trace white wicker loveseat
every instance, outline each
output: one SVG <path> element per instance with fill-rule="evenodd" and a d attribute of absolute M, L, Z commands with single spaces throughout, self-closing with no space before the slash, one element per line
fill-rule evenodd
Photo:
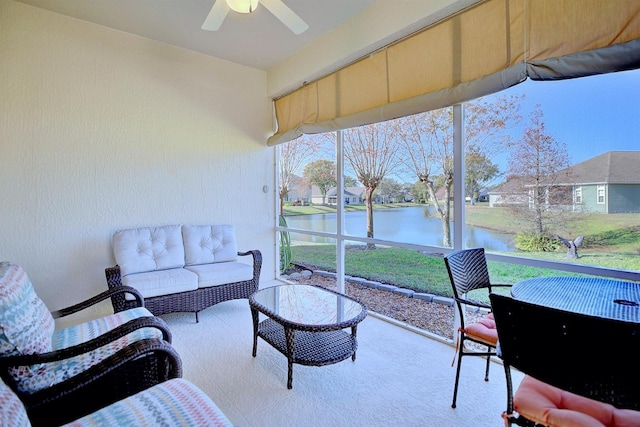
<path fill-rule="evenodd" d="M 117 265 L 105 269 L 108 288 L 124 285 L 137 289 L 144 298 L 145 307 L 155 315 L 176 312 L 194 312 L 198 322 L 198 312 L 217 303 L 229 300 L 247 298 L 258 289 L 262 260 L 261 252 L 256 249 L 245 252 L 238 252 L 234 225 L 171 225 L 120 230 L 115 233 L 113 239 L 113 249 Z M 115 312 L 126 309 L 133 303 L 120 294 L 111 298 Z M 238 257 L 251 255 L 252 265 L 238 261 Z"/>

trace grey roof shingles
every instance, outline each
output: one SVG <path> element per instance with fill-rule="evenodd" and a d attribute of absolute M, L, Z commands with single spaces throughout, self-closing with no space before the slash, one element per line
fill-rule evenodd
<path fill-rule="evenodd" d="M 640 151 L 609 151 L 568 168 L 570 182 L 563 182 L 563 184 L 593 184 L 597 183 L 620 184 L 640 184 Z"/>

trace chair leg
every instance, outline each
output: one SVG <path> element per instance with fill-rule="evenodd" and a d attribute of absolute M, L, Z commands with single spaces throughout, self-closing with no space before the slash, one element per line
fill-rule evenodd
<path fill-rule="evenodd" d="M 489 377 L 490 361 L 491 357 L 489 354 L 487 357 L 486 368 L 484 381 L 489 381 Z M 493 347 L 488 347 L 488 352 L 491 352 L 492 348 Z"/>
<path fill-rule="evenodd" d="M 458 358 L 457 363 L 455 383 L 454 388 L 453 399 L 451 407 L 456 408 L 457 393 L 458 391 L 459 379 L 461 367 L 461 363 L 463 355 L 463 351 L 462 350 L 464 345 L 464 341 L 463 339 L 459 340 L 461 341 L 460 346 L 458 350 Z"/>

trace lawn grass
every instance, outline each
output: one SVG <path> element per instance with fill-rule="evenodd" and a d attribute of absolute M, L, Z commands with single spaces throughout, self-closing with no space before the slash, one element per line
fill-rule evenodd
<path fill-rule="evenodd" d="M 351 276 L 358 277 L 389 284 L 420 292 L 449 297 L 453 296 L 450 282 L 442 256 L 425 254 L 414 250 L 391 247 L 378 247 L 372 250 L 365 250 L 363 246 L 346 247 L 345 255 L 345 274 Z M 496 283 L 511 284 L 527 278 L 549 276 L 578 275 L 573 273 L 561 272 L 555 270 L 489 261 L 488 265 L 492 282 Z M 308 267 L 326 271 L 335 272 L 335 246 L 328 244 L 317 244 L 313 245 L 298 245 L 292 246 L 292 250 L 294 261 Z"/>
<path fill-rule="evenodd" d="M 634 271 L 640 271 L 640 214 L 580 214 L 576 213 L 568 225 L 573 231 L 571 237 L 580 234 L 585 235 L 585 243 L 579 250 L 580 258 L 568 260 L 565 248 L 552 252 L 531 252 L 523 253 L 525 257 L 569 263 L 600 266 L 614 269 Z M 369 279 L 431 294 L 452 297 L 452 290 L 442 256 L 425 254 L 414 250 L 379 246 L 374 250 L 364 250 L 362 246 L 347 247 L 345 254 L 345 271 L 347 275 Z M 466 224 L 514 234 L 522 230 L 509 217 L 509 211 L 503 208 L 490 208 L 485 203 L 466 207 Z M 532 277 L 578 275 L 556 270 L 489 261 L 488 265 L 492 282 L 510 284 Z M 293 261 L 321 270 L 336 272 L 336 255 L 335 244 L 301 244 L 292 246 Z M 288 215 L 335 212 L 335 207 L 325 206 L 293 206 L 284 208 Z M 387 209 L 417 205 L 413 204 L 389 204 L 385 205 L 374 205 L 375 209 Z M 351 205 L 346 210 L 364 210 L 364 205 Z"/>

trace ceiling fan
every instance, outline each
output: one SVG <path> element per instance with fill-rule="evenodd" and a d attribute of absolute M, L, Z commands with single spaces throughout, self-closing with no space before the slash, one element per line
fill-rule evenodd
<path fill-rule="evenodd" d="M 216 0 L 212 8 L 202 26 L 202 30 L 213 31 L 217 31 L 230 10 L 240 13 L 252 13 L 260 3 L 291 30 L 294 34 L 299 34 L 305 31 L 309 28 L 307 24 L 281 0 Z"/>

